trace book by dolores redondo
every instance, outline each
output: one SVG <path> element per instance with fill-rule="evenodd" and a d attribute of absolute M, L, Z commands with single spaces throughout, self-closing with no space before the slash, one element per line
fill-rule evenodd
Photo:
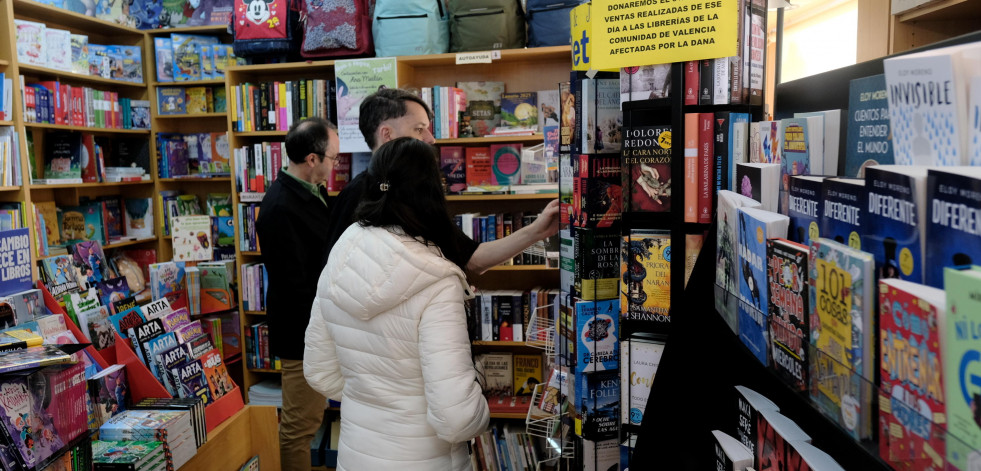
<path fill-rule="evenodd" d="M 644 126 L 624 127 L 624 136 L 622 158 L 622 189 L 630 194 L 624 200 L 624 211 L 635 212 L 668 212 L 671 208 L 671 184 L 672 180 L 671 167 L 672 158 L 671 153 L 672 134 L 670 125 Z"/>

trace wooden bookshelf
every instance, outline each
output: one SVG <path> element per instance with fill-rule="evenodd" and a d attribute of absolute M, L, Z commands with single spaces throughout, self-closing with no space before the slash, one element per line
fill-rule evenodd
<path fill-rule="evenodd" d="M 447 195 L 447 201 L 456 202 L 473 202 L 497 200 L 516 201 L 539 200 L 550 200 L 558 198 L 558 193 L 544 193 L 542 194 L 504 194 L 476 195 Z"/>
<path fill-rule="evenodd" d="M 519 420 L 523 420 L 527 418 L 527 413 L 511 413 L 491 412 L 490 415 L 491 419 L 500 419 Z"/>
<path fill-rule="evenodd" d="M 541 143 L 543 140 L 543 135 L 538 133 L 530 135 L 514 136 L 490 136 L 467 138 L 445 139 L 436 139 L 436 145 L 476 145 L 500 143 Z"/>
<path fill-rule="evenodd" d="M 46 129 L 83 132 L 93 134 L 126 134 L 147 135 L 151 134 L 149 129 L 133 129 L 111 128 L 104 128 L 77 126 L 64 125 L 41 123 L 25 123 L 24 127 L 28 129 Z"/>
<path fill-rule="evenodd" d="M 129 240 L 109 243 L 103 246 L 103 249 L 109 249 L 126 247 L 149 242 L 154 242 L 159 239 L 156 237 L 151 237 L 149 238 L 140 239 L 134 240 Z"/>
<path fill-rule="evenodd" d="M 52 6 L 29 0 L 11 0 L 15 14 L 19 17 L 23 16 L 35 20 L 76 30 L 90 31 L 101 36 L 144 36 L 143 32 L 139 30 L 108 21 L 85 15 L 65 9 Z"/>
<path fill-rule="evenodd" d="M 891 17 L 892 25 L 889 53 L 893 54 L 928 45 L 978 30 L 978 26 L 981 22 L 981 0 L 937 0 L 917 8 Z"/>
<path fill-rule="evenodd" d="M 188 119 L 209 118 L 223 118 L 223 119 L 227 117 L 227 113 L 223 112 L 212 112 L 208 113 L 184 114 L 164 115 L 158 116 L 158 119 L 179 119 L 184 120 Z"/>
<path fill-rule="evenodd" d="M 0 192 L 13 192 L 20 191 L 22 187 L 18 185 L 19 186 L 0 186 Z"/>
<path fill-rule="evenodd" d="M 21 73 L 27 76 L 39 75 L 73 83 L 80 83 L 84 85 L 106 86 L 139 89 L 146 89 L 146 83 L 138 82 L 132 82 L 91 75 L 74 73 L 68 71 L 31 65 L 21 64 L 19 67 Z"/>
<path fill-rule="evenodd" d="M 0 126 L 13 126 L 14 124 L 14 122 L 9 120 L 0 120 Z"/>
<path fill-rule="evenodd" d="M 168 28 L 145 30 L 146 34 L 152 37 L 161 36 L 168 36 L 173 33 L 192 34 L 215 35 L 220 35 L 230 36 L 227 30 L 227 25 L 206 25 L 202 26 L 186 26 L 174 28 Z"/>
<path fill-rule="evenodd" d="M 33 183 L 29 185 L 31 189 L 49 189 L 72 188 L 100 188 L 145 185 L 151 185 L 155 182 L 152 180 L 144 180 L 131 182 L 127 181 L 119 182 L 98 182 L 76 183 L 39 184 L 35 184 Z"/>
<path fill-rule="evenodd" d="M 210 182 L 227 183 L 231 182 L 231 177 L 227 176 L 216 176 L 214 177 L 195 177 L 173 178 L 160 178 L 156 180 L 162 183 L 185 183 L 189 182 L 194 183 L 206 183 Z"/>

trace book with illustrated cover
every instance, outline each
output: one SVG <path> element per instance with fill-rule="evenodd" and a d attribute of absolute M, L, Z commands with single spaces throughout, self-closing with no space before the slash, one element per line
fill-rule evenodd
<path fill-rule="evenodd" d="M 209 112 L 207 96 L 208 94 L 208 87 L 188 87 L 184 89 L 186 98 L 185 105 L 185 112 L 189 114 L 200 114 Z"/>
<path fill-rule="evenodd" d="M 624 202 L 624 212 L 670 212 L 672 202 L 671 191 L 672 174 L 671 169 L 671 140 L 672 134 L 670 125 L 624 127 L 625 138 L 623 142 L 622 161 L 622 190 L 629 193 Z"/>
<path fill-rule="evenodd" d="M 449 194 L 458 194 L 465 190 L 467 186 L 466 163 L 463 152 L 463 146 L 440 146 L 440 165 L 445 181 L 446 192 Z"/>
<path fill-rule="evenodd" d="M 157 82 L 165 83 L 174 81 L 173 74 L 173 47 L 171 38 L 167 37 L 154 37 L 154 49 L 155 63 Z"/>
<path fill-rule="evenodd" d="M 66 132 L 54 132 L 47 134 L 45 141 L 45 158 L 44 179 L 82 179 L 82 145 L 80 133 Z"/>
<path fill-rule="evenodd" d="M 559 411 L 562 400 L 565 396 L 564 392 L 569 388 L 569 376 L 566 370 L 559 368 L 553 368 L 548 381 L 545 385 L 541 394 L 541 398 L 540 403 L 536 405 L 546 413 L 555 414 Z"/>
<path fill-rule="evenodd" d="M 9 295 L 10 300 L 14 309 L 17 325 L 37 320 L 49 312 L 45 306 L 39 289 L 29 289 Z"/>
<path fill-rule="evenodd" d="M 623 319 L 643 322 L 649 325 L 668 325 L 670 321 L 669 315 L 671 298 L 670 294 L 671 238 L 669 231 L 631 229 L 629 235 L 623 236 L 621 244 L 621 258 L 620 311 Z"/>
<path fill-rule="evenodd" d="M 186 95 L 183 87 L 157 87 L 158 113 L 162 115 L 182 114 L 186 114 Z"/>
<path fill-rule="evenodd" d="M 182 343 L 157 353 L 156 363 L 159 364 L 165 376 L 163 382 L 165 386 L 172 395 L 177 396 L 180 389 L 179 378 L 174 375 L 175 369 L 191 358 L 189 353 Z"/>
<path fill-rule="evenodd" d="M 501 123 L 501 98 L 505 88 L 505 82 L 457 82 L 456 87 L 463 90 L 467 98 L 467 112 L 470 116 L 470 121 L 475 137 L 482 137 L 489 134 Z"/>
<path fill-rule="evenodd" d="M 492 158 L 492 167 L 493 177 L 492 184 L 497 185 L 516 185 L 520 183 L 522 164 L 521 154 L 522 148 L 522 144 L 517 143 L 513 144 L 491 144 L 490 151 Z"/>
<path fill-rule="evenodd" d="M 80 34 L 70 34 L 71 58 L 71 72 L 84 75 L 88 74 L 88 36 Z"/>
<path fill-rule="evenodd" d="M 620 78 L 620 103 L 632 101 L 668 98 L 670 94 L 671 80 L 671 64 L 659 64 L 634 67 L 625 67 L 621 69 Z"/>
<path fill-rule="evenodd" d="M 54 297 L 59 298 L 66 293 L 76 291 L 80 288 L 75 275 L 75 270 L 73 264 L 73 258 L 69 255 L 56 255 L 40 260 L 45 273 L 48 289 Z"/>
<path fill-rule="evenodd" d="M 130 329 L 134 328 L 141 325 L 147 321 L 138 305 L 110 316 L 110 320 L 116 332 L 124 339 L 128 338 Z"/>
<path fill-rule="evenodd" d="M 883 279 L 878 284 L 879 309 L 880 363 L 879 413 L 879 453 L 881 458 L 895 467 L 902 468 L 907 463 L 913 464 L 913 469 L 942 469 L 934 466 L 931 457 L 944 457 L 945 444 L 944 369 L 942 362 L 946 331 L 946 298 L 943 290 L 903 280 Z M 914 369 L 907 365 L 918 365 Z"/>
<path fill-rule="evenodd" d="M 129 398 L 127 377 L 124 365 L 116 364 L 108 367 L 88 379 L 88 393 L 91 399 L 95 425 L 100 426 L 113 416 L 126 410 Z"/>
<path fill-rule="evenodd" d="M 184 308 L 180 308 L 162 316 L 160 318 L 163 324 L 165 331 L 169 332 L 173 332 L 177 330 L 181 327 L 191 322 L 188 311 Z"/>
<path fill-rule="evenodd" d="M 180 261 L 194 261 L 211 260 L 213 247 L 211 229 L 211 216 L 179 216 L 172 219 L 173 228 L 172 230 L 174 259 Z"/>
<path fill-rule="evenodd" d="M 575 306 L 575 321 L 577 342 L 576 349 L 577 358 L 575 371 L 578 388 L 581 384 L 578 380 L 583 372 L 591 372 L 607 370 L 617 370 L 620 356 L 619 341 L 620 310 L 619 299 L 596 301 L 576 301 Z"/>
<path fill-rule="evenodd" d="M 113 441 L 93 440 L 92 445 L 92 460 L 96 469 L 112 469 L 149 470 L 166 465 L 165 453 L 162 441 Z"/>
<path fill-rule="evenodd" d="M 738 208 L 743 207 L 761 208 L 761 204 L 751 198 L 732 191 L 724 190 L 718 193 L 717 227 L 716 284 L 724 289 L 724 296 L 716 296 L 716 307 L 722 313 L 735 333 L 737 313 L 735 299 L 738 295 L 739 289 L 738 239 Z"/>
<path fill-rule="evenodd" d="M 513 371 L 514 377 L 513 382 L 515 395 L 532 395 L 536 385 L 543 382 L 543 362 L 541 354 L 515 354 L 513 357 L 514 370 Z"/>
<path fill-rule="evenodd" d="M 766 270 L 769 287 L 768 292 L 768 309 L 770 330 L 772 365 L 778 376 L 795 390 L 806 391 L 808 386 L 809 358 L 809 310 L 808 275 L 809 247 L 804 245 L 780 238 L 771 238 L 766 241 Z"/>
<path fill-rule="evenodd" d="M 45 67 L 47 58 L 45 35 L 46 24 L 32 21 L 18 19 L 14 19 L 14 26 L 16 29 L 16 47 L 17 59 L 20 64 Z"/>
<path fill-rule="evenodd" d="M 143 74 L 142 51 L 140 46 L 110 45 L 108 49 L 111 70 L 110 75 L 112 79 L 121 80 L 129 82 L 139 83 L 143 83 Z"/>
<path fill-rule="evenodd" d="M 199 397 L 206 405 L 211 403 L 212 398 L 206 376 L 200 359 L 188 359 L 184 364 L 172 369 L 171 374 L 178 382 L 178 396 L 184 398 L 188 398 Z"/>
<path fill-rule="evenodd" d="M 206 262 L 198 264 L 198 268 L 200 268 L 201 310 L 204 314 L 223 311 L 233 308 L 235 304 L 234 291 L 233 285 L 235 276 L 235 266 L 233 261 L 226 261 Z"/>
<path fill-rule="evenodd" d="M 209 336 L 203 333 L 199 335 L 185 340 L 184 347 L 188 352 L 190 357 L 194 359 L 199 359 L 203 354 L 212 349 L 215 348 L 211 342 Z"/>
<path fill-rule="evenodd" d="M 477 355 L 475 362 L 478 374 L 483 376 L 484 394 L 490 396 L 510 396 L 514 394 L 513 375 L 514 368 L 513 361 L 513 355 L 510 353 L 486 353 Z"/>
<path fill-rule="evenodd" d="M 98 283 L 105 281 L 107 276 L 111 271 L 106 263 L 106 258 L 101 245 L 98 240 L 88 240 L 86 241 L 78 242 L 70 246 L 70 250 L 73 256 L 73 261 L 78 271 L 84 278 L 85 283 L 89 286 L 94 286 Z"/>
<path fill-rule="evenodd" d="M 38 388 L 39 380 L 43 380 L 43 374 L 39 372 L 22 372 L 17 374 L 5 375 L 0 381 L 0 432 L 13 453 L 15 460 L 23 466 L 32 467 L 44 461 L 64 446 L 64 441 L 55 433 L 53 417 L 45 411 L 44 403 L 53 399 L 45 394 L 48 388 Z M 32 347 L 38 350 L 45 347 Z"/>
<path fill-rule="evenodd" d="M 622 343 L 622 359 L 620 367 L 621 393 L 620 392 L 621 423 L 626 424 L 640 425 L 642 421 L 654 380 L 665 346 L 665 341 L 637 338 L 627 338 Z"/>
<path fill-rule="evenodd" d="M 171 293 L 182 291 L 186 291 L 186 282 L 185 265 L 183 261 L 162 262 L 150 265 L 150 286 L 153 300 L 158 300 Z M 210 233 L 210 226 L 208 229 Z"/>
<path fill-rule="evenodd" d="M 583 393 L 579 398 L 579 404 L 577 409 L 581 412 L 581 434 L 584 439 L 595 440 L 602 440 L 616 438 L 619 431 L 620 409 L 620 396 L 621 388 L 619 370 L 607 370 L 588 373 L 584 375 L 582 389 Z"/>
<path fill-rule="evenodd" d="M 769 293 L 766 266 L 766 240 L 772 238 L 785 238 L 789 221 L 787 216 L 751 207 L 742 207 L 737 210 L 737 222 L 738 232 L 737 239 L 738 255 L 737 262 L 739 302 L 738 307 L 738 324 L 739 338 L 764 366 L 769 364 L 769 345 L 767 324 Z"/>
<path fill-rule="evenodd" d="M 6 352 L 0 352 L 0 373 L 4 373 L 57 364 L 69 363 L 73 361 L 71 353 L 77 349 L 70 349 L 62 346 L 50 345 L 41 345 L 23 349 L 13 350 Z"/>
<path fill-rule="evenodd" d="M 177 328 L 174 332 L 180 342 L 187 342 L 192 339 L 197 337 L 204 333 L 204 329 L 200 320 L 195 320 Z"/>
<path fill-rule="evenodd" d="M 109 318 L 109 309 L 101 305 L 95 308 L 81 311 L 76 313 L 79 323 L 79 327 L 97 350 L 101 350 L 114 345 L 115 341 L 113 325 Z"/>
<path fill-rule="evenodd" d="M 132 328 L 127 332 L 127 336 L 131 342 L 134 350 L 142 362 L 148 366 L 152 364 L 152 360 L 146 355 L 146 351 L 144 345 L 146 341 L 165 333 L 160 319 L 154 318 L 150 318 L 147 322 Z"/>
<path fill-rule="evenodd" d="M 99 282 L 95 284 L 100 294 L 100 299 L 103 305 L 109 307 L 111 312 L 115 313 L 113 306 L 115 302 L 123 300 L 130 296 L 130 292 L 129 287 L 124 277 L 117 277 Z"/>
<path fill-rule="evenodd" d="M 71 31 L 47 27 L 45 30 L 45 46 L 47 58 L 47 67 L 64 71 L 70 71 L 72 67 Z"/>
<path fill-rule="evenodd" d="M 91 201 L 80 206 L 60 208 L 59 214 L 61 237 L 66 243 L 71 244 L 82 242 L 97 242 L 101 245 L 107 243 L 104 207 L 103 203 L 98 201 Z"/>
<path fill-rule="evenodd" d="M 123 206 L 124 234 L 128 237 L 134 237 L 138 239 L 148 238 L 154 236 L 153 221 L 153 209 L 152 198 L 125 198 L 123 201 Z"/>
<path fill-rule="evenodd" d="M 977 450 L 981 450 L 981 427 L 977 418 L 977 406 L 981 396 L 975 384 L 977 375 L 975 367 L 977 359 L 981 357 L 981 348 L 976 337 L 981 321 L 981 293 L 978 288 L 981 284 L 981 267 L 973 265 L 968 269 L 960 270 L 953 268 L 944 268 L 943 284 L 946 295 L 946 320 L 942 327 L 943 333 L 942 373 L 947 437 L 946 449 L 947 469 L 970 470 L 979 459 Z"/>
<path fill-rule="evenodd" d="M 30 260 L 32 244 L 28 229 L 24 228 L 0 231 L 0 253 L 5 254 L 0 265 L 0 296 L 31 289 L 32 285 L 32 265 Z"/>
<path fill-rule="evenodd" d="M 572 141 L 576 125 L 575 100 L 575 95 L 573 91 L 570 87 L 570 82 L 560 82 L 559 86 L 560 100 L 559 150 L 562 154 L 570 151 Z M 576 73 L 572 72 L 574 78 Z"/>
<path fill-rule="evenodd" d="M 163 384 L 167 385 L 167 379 L 161 365 L 157 363 L 158 355 L 159 354 L 179 345 L 176 335 L 172 332 L 166 332 L 149 339 L 142 343 L 147 360 L 147 365 L 153 374 Z M 167 391 L 172 394 L 177 391 Z"/>
<path fill-rule="evenodd" d="M 212 349 L 201 356 L 200 361 L 202 365 L 204 375 L 207 381 L 211 398 L 217 400 L 233 390 L 235 386 L 217 349 Z"/>
<path fill-rule="evenodd" d="M 537 128 L 538 123 L 537 100 L 537 92 L 520 92 L 518 93 L 502 93 L 501 98 L 501 127 L 512 128 Z"/>
<path fill-rule="evenodd" d="M 811 320 L 811 341 L 818 351 L 813 359 L 818 377 L 816 387 L 811 387 L 811 396 L 826 415 L 840 424 L 856 439 L 867 437 L 871 434 L 871 392 L 867 387 L 874 377 L 874 341 L 877 330 L 873 308 L 875 302 L 874 263 L 872 255 L 828 239 L 820 238 L 811 244 L 809 266 L 810 301 L 814 314 Z"/>

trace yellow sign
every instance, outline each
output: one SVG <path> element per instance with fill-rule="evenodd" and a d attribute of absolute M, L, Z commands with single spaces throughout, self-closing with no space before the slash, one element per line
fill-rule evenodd
<path fill-rule="evenodd" d="M 668 63 L 733 56 L 737 54 L 738 0 L 593 0 L 590 26 L 592 33 L 582 37 L 588 37 L 592 43 L 590 63 L 592 69 L 607 69 L 641 65 Z M 575 41 L 575 23 L 573 23 L 573 41 Z"/>
<path fill-rule="evenodd" d="M 570 12 L 570 28 L 572 51 L 572 69 L 578 71 L 586 71 L 593 68 L 591 63 L 592 57 L 592 49 L 590 37 L 590 4 L 586 3 L 573 8 Z"/>

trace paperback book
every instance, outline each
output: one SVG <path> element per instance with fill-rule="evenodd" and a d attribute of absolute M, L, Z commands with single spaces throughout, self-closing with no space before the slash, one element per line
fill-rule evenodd
<path fill-rule="evenodd" d="M 629 235 L 624 236 L 621 245 L 621 264 L 620 303 L 621 315 L 623 319 L 665 326 L 670 323 L 671 282 L 670 278 L 671 256 L 671 236 L 669 231 L 632 229 Z"/>
<path fill-rule="evenodd" d="M 668 212 L 671 208 L 671 183 L 672 179 L 671 168 L 671 140 L 672 134 L 670 124 L 661 126 L 646 126 L 624 127 L 624 136 L 622 157 L 622 189 L 629 194 L 624 203 L 624 211 L 633 212 Z"/>
<path fill-rule="evenodd" d="M 737 210 L 738 224 L 738 265 L 739 295 L 738 324 L 739 338 L 763 365 L 769 365 L 768 304 L 770 295 L 766 267 L 766 241 L 771 238 L 784 238 L 790 221 L 785 215 L 748 207 L 742 207 Z"/>

